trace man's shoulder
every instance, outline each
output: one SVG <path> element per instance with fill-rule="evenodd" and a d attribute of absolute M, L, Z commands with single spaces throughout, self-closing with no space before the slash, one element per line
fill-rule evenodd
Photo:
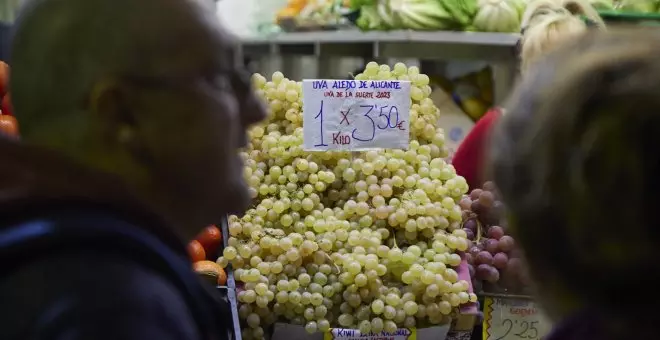
<path fill-rule="evenodd" d="M 0 276 L 0 298 L 3 315 L 16 311 L 8 324 L 14 325 L 4 330 L 13 334 L 0 334 L 2 339 L 12 339 L 26 329 L 40 329 L 54 326 L 49 324 L 63 322 L 66 327 L 77 329 L 81 326 L 77 320 L 85 320 L 86 324 L 93 325 L 104 320 L 121 328 L 117 332 L 136 333 L 147 331 L 150 335 L 166 328 L 173 336 L 166 339 L 197 339 L 199 333 L 194 317 L 197 305 L 191 301 L 181 283 L 196 279 L 186 261 L 156 237 L 127 221 L 108 214 L 82 211 L 78 213 L 37 213 L 30 218 L 13 219 L 13 223 L 5 223 L 0 230 L 0 260 L 6 269 Z M 151 323 L 166 325 L 149 330 Z M 46 318 L 45 325 L 31 323 Z M 136 320 L 142 320 L 144 325 L 136 324 Z M 91 338 L 99 338 L 94 332 Z M 124 338 L 117 333 L 117 339 Z"/>
<path fill-rule="evenodd" d="M 59 293 L 67 291 L 82 295 L 89 294 L 101 299 L 111 296 L 130 296 L 136 298 L 162 295 L 183 301 L 177 288 L 169 279 L 148 267 L 127 257 L 101 249 L 97 251 L 88 248 L 74 249 L 34 257 L 29 263 L 24 263 L 9 274 L 4 274 L 0 280 L 0 286 L 20 284 L 30 286 L 44 286 L 40 290 L 45 292 L 54 291 Z M 0 295 L 7 290 L 0 289 Z"/>
<path fill-rule="evenodd" d="M 79 324 L 77 320 L 83 320 L 90 325 L 113 325 L 126 328 L 114 330 L 120 334 L 145 331 L 149 324 L 158 325 L 172 334 L 179 334 L 172 339 L 197 339 L 198 335 L 193 316 L 181 292 L 167 279 L 150 269 L 115 254 L 102 252 L 73 252 L 52 256 L 44 256 L 21 267 L 0 280 L 0 299 L 4 316 L 18 310 L 11 318 L 15 318 L 11 324 L 15 326 L 4 331 L 20 333 L 27 329 L 47 329 L 53 327 L 60 327 L 76 329 L 87 326 Z M 154 332 L 158 329 L 152 329 L 147 332 Z"/>

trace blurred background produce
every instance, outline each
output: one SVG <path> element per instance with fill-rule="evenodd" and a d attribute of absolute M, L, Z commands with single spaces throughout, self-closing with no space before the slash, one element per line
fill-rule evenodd
<path fill-rule="evenodd" d="M 19 136 L 18 129 L 18 122 L 13 115 L 10 96 L 8 87 L 9 77 L 9 66 L 0 60 L 0 133 L 10 136 L 15 137 Z"/>

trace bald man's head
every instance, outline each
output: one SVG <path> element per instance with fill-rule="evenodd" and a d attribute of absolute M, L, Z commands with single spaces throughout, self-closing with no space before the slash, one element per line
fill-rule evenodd
<path fill-rule="evenodd" d="M 37 128 L 42 122 L 49 125 L 55 113 L 59 115 L 80 109 L 94 82 L 104 77 L 135 76 L 156 76 L 189 71 L 185 62 L 191 54 L 199 53 L 198 48 L 207 49 L 209 44 L 231 43 L 228 35 L 222 41 L 211 35 L 224 33 L 207 27 L 215 25 L 215 17 L 203 9 L 196 0 L 34 0 L 26 3 L 15 26 L 15 35 L 12 47 L 12 93 L 15 107 L 22 117 L 24 133 L 29 139 L 33 127 Z"/>
<path fill-rule="evenodd" d="M 196 218 L 197 227 L 217 222 L 224 212 L 241 212 L 249 201 L 242 177 L 242 167 L 235 150 L 245 145 L 245 128 L 266 116 L 250 90 L 249 81 L 235 66 L 235 41 L 220 26 L 214 13 L 195 0 L 34 0 L 27 3 L 16 24 L 11 57 L 12 74 L 10 82 L 14 107 L 21 124 L 21 133 L 25 142 L 61 152 L 83 164 L 121 176 L 131 185 L 151 196 L 168 210 L 175 206 L 185 206 L 187 216 Z"/>

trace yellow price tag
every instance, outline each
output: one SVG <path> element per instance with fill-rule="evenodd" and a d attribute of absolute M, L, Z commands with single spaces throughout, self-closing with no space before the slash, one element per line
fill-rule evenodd
<path fill-rule="evenodd" d="M 371 333 L 361 334 L 359 330 L 353 329 L 332 328 L 328 332 L 324 333 L 324 340 L 416 340 L 417 332 L 415 328 L 402 328 L 398 329 L 394 332 L 385 332 L 385 331 L 376 333 L 370 332 Z"/>
<path fill-rule="evenodd" d="M 551 328 L 551 323 L 536 304 L 532 300 L 523 298 L 493 297 L 485 297 L 484 302 L 484 312 L 483 335 L 483 340 L 515 340 L 520 339 L 541 340 L 548 334 Z"/>

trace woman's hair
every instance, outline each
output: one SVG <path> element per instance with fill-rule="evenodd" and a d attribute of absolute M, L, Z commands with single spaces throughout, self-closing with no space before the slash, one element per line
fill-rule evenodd
<path fill-rule="evenodd" d="M 571 40 L 540 60 L 524 77 L 511 96 L 507 111 L 494 132 L 489 155 L 492 174 L 510 214 L 509 226 L 525 252 L 533 276 L 540 285 L 542 301 L 560 301 L 558 291 L 566 292 L 576 303 L 613 315 L 632 313 L 637 317 L 644 317 L 638 306 L 646 304 L 653 309 L 660 300 L 655 293 L 640 294 L 652 288 L 660 275 L 660 219 L 660 83 L 660 30 L 640 29 L 607 33 L 592 31 Z"/>
<path fill-rule="evenodd" d="M 539 58 L 553 49 L 561 42 L 569 40 L 585 32 L 590 25 L 604 30 L 605 25 L 595 9 L 585 0 L 536 0 L 529 3 L 522 18 L 522 33 L 520 44 L 521 72 L 525 72 Z"/>

